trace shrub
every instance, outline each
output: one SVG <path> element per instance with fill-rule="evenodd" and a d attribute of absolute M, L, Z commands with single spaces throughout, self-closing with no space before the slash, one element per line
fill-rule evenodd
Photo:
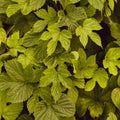
<path fill-rule="evenodd" d="M 0 0 L 0 119 L 3 120 L 73 120 L 115 120 L 120 119 L 120 20 L 120 15 L 118 14 L 120 11 L 120 1 L 114 0 Z"/>

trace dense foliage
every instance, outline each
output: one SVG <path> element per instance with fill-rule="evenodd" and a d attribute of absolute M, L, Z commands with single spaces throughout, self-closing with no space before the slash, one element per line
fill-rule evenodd
<path fill-rule="evenodd" d="M 0 0 L 0 120 L 119 120 L 120 118 L 120 13 L 120 1 L 114 0 Z"/>

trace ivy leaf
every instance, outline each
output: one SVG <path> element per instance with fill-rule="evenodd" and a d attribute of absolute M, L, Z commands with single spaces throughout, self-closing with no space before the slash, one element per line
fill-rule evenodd
<path fill-rule="evenodd" d="M 17 59 L 19 63 L 20 62 L 22 64 L 23 68 L 25 68 L 30 64 L 38 65 L 37 64 L 37 63 L 34 57 L 34 49 L 32 48 L 27 48 L 24 52 L 24 54 L 20 54 Z"/>
<path fill-rule="evenodd" d="M 119 62 L 120 55 L 120 51 L 119 53 L 120 49 L 120 48 L 110 48 L 107 53 L 106 52 L 105 59 L 103 61 L 104 68 L 108 68 L 108 69 L 110 73 L 110 74 L 117 75 L 118 73 L 117 67 L 120 68 L 120 60 Z"/>
<path fill-rule="evenodd" d="M 46 9 L 41 9 L 34 13 L 40 18 L 44 20 L 39 20 L 42 22 L 47 25 L 48 24 L 49 25 L 55 23 L 57 19 L 56 13 L 55 9 L 49 6 L 48 7 L 48 11 L 44 10 Z M 39 26 L 42 25 L 38 23 Z M 38 21 L 37 20 L 37 22 L 38 22 Z M 36 24 L 36 23 L 35 22 L 35 24 Z"/>
<path fill-rule="evenodd" d="M 120 89 L 120 88 L 117 88 L 113 89 L 111 96 L 113 102 L 116 107 L 120 110 L 120 91 L 119 93 Z M 117 96 L 117 97 L 116 98 L 116 96 Z"/>
<path fill-rule="evenodd" d="M 81 55 L 80 58 L 81 59 L 77 59 L 79 60 L 73 62 L 75 75 L 76 78 L 88 78 L 89 79 L 93 77 L 94 73 L 94 71 L 95 71 L 97 67 L 96 60 L 96 56 L 94 55 L 92 55 L 87 58 L 86 59 L 86 54 L 87 53 L 83 52 L 79 55 Z M 84 50 L 79 50 L 82 51 Z M 81 54 L 84 53 L 83 55 Z M 84 55 L 84 59 L 83 57 Z"/>
<path fill-rule="evenodd" d="M 112 112 L 110 112 L 109 115 L 106 120 L 117 120 L 117 119 L 116 115 Z"/>
<path fill-rule="evenodd" d="M 101 40 L 98 34 L 94 32 L 91 31 L 95 30 L 99 30 L 102 29 L 102 28 L 98 22 L 98 21 L 92 18 L 91 18 L 84 20 L 83 24 L 83 28 L 82 26 L 78 26 L 76 29 L 76 35 L 79 36 L 80 41 L 85 48 L 88 42 L 88 37 L 90 37 L 93 42 L 99 46 L 103 46 L 101 44 Z"/>
<path fill-rule="evenodd" d="M 2 42 L 5 43 L 6 41 L 6 31 L 2 28 L 0 28 L 0 47 Z"/>
<path fill-rule="evenodd" d="M 84 20 L 83 19 L 87 18 L 86 12 L 85 11 L 83 7 L 77 7 L 73 5 L 68 5 L 66 8 L 66 13 L 62 10 L 58 11 L 58 15 L 59 19 L 58 20 L 58 24 L 60 27 L 65 26 L 67 26 L 73 33 L 75 30 L 75 29 L 78 25 L 78 23 L 76 23 L 80 20 Z"/>
<path fill-rule="evenodd" d="M 95 8 L 101 11 L 103 10 L 104 5 L 104 1 L 102 0 L 88 0 L 89 3 Z"/>
<path fill-rule="evenodd" d="M 10 50 L 11 55 L 13 56 L 17 56 L 17 52 L 24 52 L 25 48 L 24 48 L 20 45 L 22 45 L 22 39 L 19 39 L 19 32 L 14 32 L 9 38 L 8 36 L 7 43 L 8 47 L 12 48 Z"/>
<path fill-rule="evenodd" d="M 59 120 L 59 117 L 72 117 L 74 115 L 75 111 L 75 107 L 71 101 L 66 97 L 68 96 L 62 95 L 60 99 L 54 104 L 48 106 L 47 107 L 43 101 L 42 101 L 38 103 L 34 113 L 35 119 L 36 120 L 44 120 L 42 119 L 48 120 L 46 119 L 53 120 Z"/>
<path fill-rule="evenodd" d="M 47 31 L 43 32 L 43 34 L 41 36 L 41 40 L 49 40 L 50 39 L 50 41 L 48 43 L 47 48 L 47 52 L 49 56 L 50 54 L 51 56 L 52 52 L 53 54 L 56 48 L 58 40 L 59 41 L 64 49 L 67 51 L 69 49 L 70 45 L 70 40 L 72 37 L 71 32 L 68 30 L 64 30 L 60 31 L 60 27 L 59 29 L 58 27 L 55 23 L 54 25 L 48 26 L 48 31 L 50 32 L 45 32 Z M 46 35 L 47 33 L 47 37 L 45 37 Z"/>
<path fill-rule="evenodd" d="M 66 88 L 71 88 L 72 84 L 72 82 L 70 78 L 67 78 L 71 75 L 65 66 L 60 66 L 59 65 L 58 70 L 57 72 L 54 68 L 49 68 L 44 71 L 44 76 L 41 77 L 40 82 L 40 87 L 45 87 L 51 84 L 52 82 L 51 93 L 52 95 L 55 101 L 56 101 L 60 98 L 62 90 L 62 88 L 61 84 Z"/>
<path fill-rule="evenodd" d="M 85 88 L 86 91 L 90 91 L 94 89 L 96 81 L 100 86 L 101 88 L 105 88 L 107 86 L 108 76 L 107 72 L 102 68 L 98 68 L 100 69 L 96 70 L 94 74 L 92 79 L 87 82 Z"/>

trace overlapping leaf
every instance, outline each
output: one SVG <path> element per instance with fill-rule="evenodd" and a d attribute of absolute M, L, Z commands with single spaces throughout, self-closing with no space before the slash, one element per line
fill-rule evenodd
<path fill-rule="evenodd" d="M 41 36 L 41 40 L 50 40 L 48 43 L 47 47 L 47 51 L 48 55 L 49 55 L 53 54 L 57 46 L 57 42 L 59 41 L 64 49 L 67 51 L 70 47 L 70 40 L 72 37 L 71 32 L 68 30 L 64 30 L 60 31 L 60 28 L 55 24 L 48 26 L 48 31 L 43 32 L 43 34 Z"/>
<path fill-rule="evenodd" d="M 51 84 L 52 82 L 51 93 L 55 101 L 57 101 L 60 97 L 62 92 L 62 88 L 61 84 L 66 88 L 71 88 L 72 84 L 72 82 L 70 78 L 68 77 L 72 75 L 70 73 L 67 69 L 66 66 L 62 66 L 64 65 L 58 67 L 58 71 L 57 71 L 53 68 L 46 69 L 44 72 L 45 75 L 41 77 L 40 82 L 40 87 L 45 87 Z"/>

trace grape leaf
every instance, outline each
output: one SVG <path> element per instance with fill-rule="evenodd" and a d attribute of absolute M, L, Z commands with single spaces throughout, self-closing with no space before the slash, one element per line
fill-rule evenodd
<path fill-rule="evenodd" d="M 61 84 L 66 88 L 71 88 L 72 84 L 72 82 L 70 78 L 68 78 L 70 75 L 71 77 L 71 75 L 67 69 L 66 70 L 66 66 L 60 66 L 59 65 L 58 70 L 57 72 L 54 68 L 49 68 L 44 71 L 44 77 L 43 75 L 40 79 L 40 87 L 45 87 L 51 84 L 52 82 L 51 93 L 52 95 L 55 101 L 56 101 L 60 98 L 62 90 L 62 88 Z"/>
<path fill-rule="evenodd" d="M 120 49 L 120 48 L 110 48 L 107 52 L 105 56 L 105 59 L 103 61 L 104 68 L 108 68 L 110 74 L 117 75 L 118 72 L 117 67 L 120 68 L 120 60 L 119 62 L 120 55 L 120 51 L 119 53 Z"/>
<path fill-rule="evenodd" d="M 107 72 L 102 68 L 98 68 L 100 69 L 96 70 L 94 74 L 92 79 L 87 82 L 85 88 L 86 91 L 90 91 L 94 89 L 96 82 L 100 85 L 101 88 L 105 88 L 107 85 L 108 77 L 109 79 Z"/>
<path fill-rule="evenodd" d="M 70 45 L 70 40 L 72 37 L 71 32 L 68 30 L 64 30 L 60 31 L 60 27 L 59 29 L 58 26 L 55 24 L 48 26 L 48 31 L 50 32 L 45 32 L 47 31 L 43 32 L 43 34 L 41 36 L 41 40 L 49 40 L 50 39 L 50 41 L 48 43 L 47 47 L 47 51 L 48 55 L 52 55 L 50 54 L 54 53 L 55 50 L 57 46 L 57 42 L 59 41 L 64 49 L 67 51 L 69 49 Z M 48 37 L 44 37 L 46 36 L 46 33 Z"/>
<path fill-rule="evenodd" d="M 94 30 L 98 30 L 102 29 L 102 28 L 98 22 L 98 21 L 92 18 L 91 18 L 84 20 L 83 24 L 83 28 L 82 26 L 78 26 L 76 29 L 76 35 L 79 36 L 80 41 L 85 48 L 88 42 L 88 37 L 90 37 L 90 38 L 93 42 L 99 46 L 101 46 L 102 48 L 101 40 L 100 36 L 96 33 L 92 31 Z"/>

